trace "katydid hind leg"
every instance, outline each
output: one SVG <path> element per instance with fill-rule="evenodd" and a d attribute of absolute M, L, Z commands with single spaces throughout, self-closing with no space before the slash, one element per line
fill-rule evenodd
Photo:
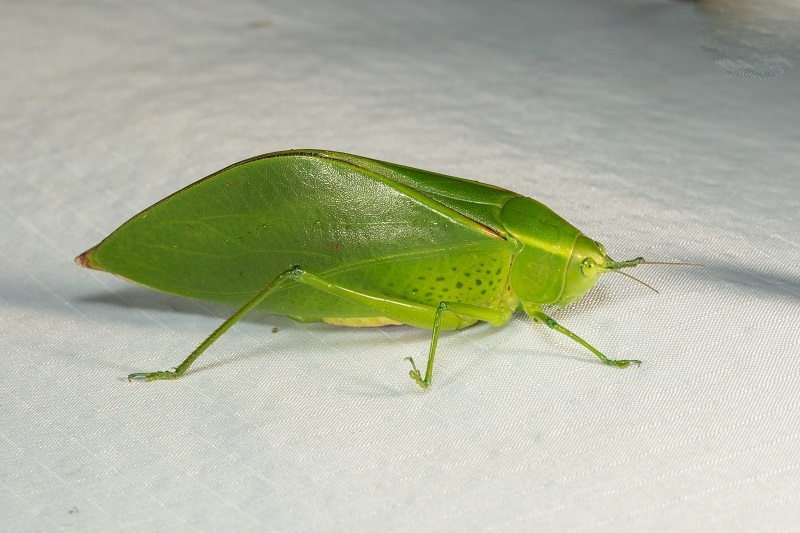
<path fill-rule="evenodd" d="M 428 305 L 369 294 L 336 284 L 303 270 L 300 266 L 296 266 L 281 273 L 248 302 L 242 306 L 189 355 L 175 370 L 130 374 L 128 380 L 149 381 L 168 379 L 176 379 L 184 374 L 191 365 L 207 348 L 240 319 L 263 301 L 282 284 L 287 281 L 303 283 L 359 304 L 376 311 L 376 315 L 389 317 L 400 322 L 419 327 L 428 327 L 433 320 L 433 336 L 424 378 L 415 366 L 410 375 L 421 387 L 426 388 L 430 385 L 434 356 L 439 332 L 442 326 L 457 327 L 461 322 L 461 317 L 488 322 L 493 325 L 504 324 L 510 317 L 513 311 L 502 307 L 494 308 L 465 304 L 444 302 L 437 308 Z"/>
<path fill-rule="evenodd" d="M 582 338 L 560 324 L 542 311 L 540 306 L 536 305 L 524 305 L 524 308 L 529 317 L 536 323 L 541 323 L 581 344 L 595 355 L 604 363 L 610 366 L 615 366 L 621 368 L 625 368 L 631 365 L 641 366 L 641 361 L 632 359 L 630 360 L 615 360 L 609 358 Z"/>
<path fill-rule="evenodd" d="M 268 284 L 255 296 L 236 311 L 201 343 L 180 365 L 173 370 L 144 373 L 133 373 L 128 376 L 128 381 L 148 381 L 176 379 L 182 376 L 199 356 L 240 319 L 264 300 L 286 280 L 298 278 L 302 271 L 296 266 L 281 273 Z"/>

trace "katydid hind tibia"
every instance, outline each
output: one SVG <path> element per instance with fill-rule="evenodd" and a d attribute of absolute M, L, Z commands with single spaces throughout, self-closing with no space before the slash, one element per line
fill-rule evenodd
<path fill-rule="evenodd" d="M 131 374 L 131 380 L 173 379 L 183 375 L 197 357 L 247 312 L 254 309 L 303 321 L 323 321 L 344 326 L 372 326 L 404 324 L 433 330 L 425 373 L 418 370 L 412 358 L 410 376 L 423 388 L 430 386 L 439 331 L 463 328 L 479 321 L 502 326 L 517 310 L 577 341 L 610 366 L 627 367 L 639 360 L 612 360 L 544 313 L 542 305 L 566 306 L 582 298 L 604 273 L 648 263 L 641 258 L 613 262 L 602 245 L 590 239 L 543 204 L 499 187 L 347 154 L 318 150 L 294 150 L 263 155 L 237 163 L 186 187 L 133 217 L 100 243 L 75 259 L 80 266 L 106 271 L 160 291 L 235 306 L 239 309 L 174 370 Z"/>

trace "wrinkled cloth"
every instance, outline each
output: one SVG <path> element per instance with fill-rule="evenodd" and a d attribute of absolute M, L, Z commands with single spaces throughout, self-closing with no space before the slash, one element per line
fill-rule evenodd
<path fill-rule="evenodd" d="M 7 2 L 0 10 L 0 161 L 2 246 L 0 261 L 0 531 L 107 530 L 434 531 L 783 530 L 796 527 L 800 474 L 800 326 L 800 72 L 795 68 L 760 82 L 729 76 L 714 66 L 696 41 L 693 5 L 662 1 L 416 1 L 57 2 Z M 404 326 L 352 329 L 261 314 L 250 314 L 207 351 L 180 381 L 128 383 L 128 373 L 172 368 L 233 311 L 226 307 L 166 295 L 73 264 L 73 259 L 145 207 L 202 177 L 249 156 L 291 148 L 320 148 L 342 151 L 491 183 L 536 198 L 606 247 L 613 258 L 702 263 L 705 267 L 641 266 L 630 272 L 660 290 L 659 295 L 625 277 L 609 274 L 583 300 L 552 315 L 612 357 L 643 359 L 641 368 L 607 368 L 578 344 L 520 315 L 499 329 L 482 324 L 440 338 L 433 388 L 424 393 L 408 376 L 407 355 L 425 361 L 431 333 Z"/>

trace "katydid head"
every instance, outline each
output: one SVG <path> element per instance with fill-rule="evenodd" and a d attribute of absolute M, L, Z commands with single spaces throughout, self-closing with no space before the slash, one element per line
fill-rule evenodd
<path fill-rule="evenodd" d="M 524 302 L 536 304 L 554 304 L 560 306 L 567 306 L 581 299 L 597 282 L 603 273 L 617 272 L 633 279 L 654 290 L 647 284 L 622 271 L 642 264 L 662 264 L 691 265 L 686 263 L 649 262 L 640 257 L 626 261 L 614 261 L 607 254 L 603 245 L 589 238 L 544 205 L 532 199 L 520 196 L 511 199 L 502 207 L 501 216 L 504 228 L 517 242 L 519 249 L 514 259 L 509 278 L 511 289 L 516 296 Z"/>
<path fill-rule="evenodd" d="M 573 303 L 583 297 L 597 282 L 602 274 L 616 272 L 636 281 L 655 292 L 659 291 L 645 282 L 621 270 L 644 264 L 659 265 L 703 266 L 695 263 L 665 262 L 655 262 L 647 261 L 642 257 L 621 261 L 614 261 L 607 254 L 603 245 L 580 234 L 577 239 L 566 271 L 564 289 L 561 297 L 557 304 L 563 306 Z"/>
<path fill-rule="evenodd" d="M 597 282 L 606 269 L 608 264 L 614 263 L 608 256 L 603 245 L 581 234 L 577 237 L 566 269 L 562 294 L 556 304 L 560 306 L 567 306 L 582 298 Z"/>

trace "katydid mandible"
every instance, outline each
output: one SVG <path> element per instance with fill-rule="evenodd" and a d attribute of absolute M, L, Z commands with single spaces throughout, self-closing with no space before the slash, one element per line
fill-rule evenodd
<path fill-rule="evenodd" d="M 648 263 L 641 258 L 625 261 L 612 261 L 601 244 L 589 238 L 544 205 L 523 195 L 489 185 L 353 155 L 319 150 L 293 150 L 263 155 L 239 162 L 186 187 L 136 215 L 100 243 L 76 258 L 78 265 L 107 272 L 167 293 L 235 306 L 239 309 L 173 370 L 131 374 L 128 379 L 148 381 L 181 377 L 204 350 L 252 309 L 305 321 L 320 321 L 343 326 L 380 326 L 401 323 L 433 331 L 424 375 L 409 356 L 411 378 L 424 389 L 430 387 L 439 331 L 461 329 L 482 320 L 494 326 L 505 324 L 516 311 L 523 311 L 532 319 L 574 339 L 608 365 L 624 368 L 640 360 L 613 360 L 545 314 L 542 305 L 567 306 L 582 298 L 603 274 Z"/>

